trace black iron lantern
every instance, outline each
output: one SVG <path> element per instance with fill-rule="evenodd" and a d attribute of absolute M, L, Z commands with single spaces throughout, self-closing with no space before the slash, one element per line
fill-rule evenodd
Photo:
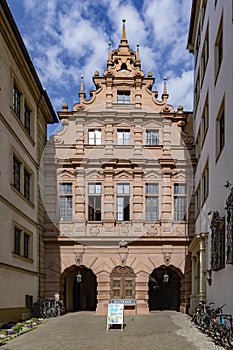
<path fill-rule="evenodd" d="M 169 275 L 166 273 L 168 272 L 166 272 L 163 277 L 163 281 L 164 283 L 168 283 L 169 281 Z"/>
<path fill-rule="evenodd" d="M 80 274 L 80 270 L 76 276 L 76 279 L 78 283 L 81 283 L 82 281 L 82 275 Z"/>

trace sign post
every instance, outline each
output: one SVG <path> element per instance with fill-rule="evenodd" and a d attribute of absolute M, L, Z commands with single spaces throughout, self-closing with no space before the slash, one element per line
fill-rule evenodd
<path fill-rule="evenodd" d="M 108 306 L 107 325 L 107 332 L 112 324 L 120 324 L 121 326 L 121 331 L 123 330 L 124 324 L 124 304 L 122 303 L 109 303 Z"/>

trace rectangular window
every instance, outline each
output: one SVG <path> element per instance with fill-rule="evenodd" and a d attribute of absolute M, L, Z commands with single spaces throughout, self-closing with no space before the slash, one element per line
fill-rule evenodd
<path fill-rule="evenodd" d="M 204 41 L 202 53 L 201 60 L 201 82 L 203 82 L 204 77 L 208 61 L 209 55 L 209 45 L 208 26 L 207 28 L 206 35 Z"/>
<path fill-rule="evenodd" d="M 24 233 L 24 252 L 23 256 L 26 258 L 29 258 L 30 256 L 30 235 L 26 233 Z"/>
<path fill-rule="evenodd" d="M 20 120 L 21 116 L 21 97 L 22 95 L 16 85 L 14 83 L 13 90 L 13 109 L 15 113 L 16 113 Z"/>
<path fill-rule="evenodd" d="M 20 255 L 21 251 L 21 237 L 22 231 L 19 229 L 15 227 L 14 238 L 14 253 L 18 255 Z"/>
<path fill-rule="evenodd" d="M 130 219 L 130 184 L 118 184 L 117 187 L 117 220 L 122 221 L 129 221 Z"/>
<path fill-rule="evenodd" d="M 101 143 L 101 130 L 95 129 L 93 129 L 88 131 L 88 136 L 89 140 L 88 141 L 90 145 L 100 145 Z"/>
<path fill-rule="evenodd" d="M 209 192 L 209 171 L 208 166 L 207 164 L 202 175 L 202 205 L 203 205 L 208 196 Z"/>
<path fill-rule="evenodd" d="M 209 124 L 209 111 L 208 96 L 207 96 L 203 110 L 201 124 L 201 130 L 202 142 L 202 146 L 203 144 L 208 130 Z"/>
<path fill-rule="evenodd" d="M 149 221 L 158 220 L 158 212 L 159 196 L 158 198 L 159 193 L 158 184 L 147 183 L 146 186 L 146 198 L 145 196 L 146 204 L 146 220 L 151 220 Z"/>
<path fill-rule="evenodd" d="M 120 145 L 129 145 L 130 143 L 130 130 L 117 130 L 117 144 Z"/>
<path fill-rule="evenodd" d="M 158 145 L 159 138 L 159 134 L 158 130 L 147 130 L 146 133 L 146 144 L 149 145 Z"/>
<path fill-rule="evenodd" d="M 31 257 L 31 234 L 24 232 L 24 230 L 20 229 L 17 227 L 15 227 L 14 232 L 14 254 L 16 254 L 24 257 L 28 259 Z"/>
<path fill-rule="evenodd" d="M 88 184 L 88 220 L 91 221 L 101 221 L 101 197 L 102 187 L 100 183 L 92 183 Z"/>
<path fill-rule="evenodd" d="M 24 109 L 24 123 L 25 129 L 30 136 L 31 134 L 31 111 L 25 102 Z"/>
<path fill-rule="evenodd" d="M 130 91 L 118 91 L 117 94 L 117 103 L 122 104 L 129 104 L 130 102 Z"/>
<path fill-rule="evenodd" d="M 59 186 L 59 196 L 60 216 L 60 220 L 69 221 L 71 221 L 73 216 L 73 212 L 72 203 L 73 199 L 72 194 L 72 183 L 60 183 Z"/>
<path fill-rule="evenodd" d="M 195 216 L 197 217 L 199 214 L 201 206 L 201 189 L 200 184 L 199 184 L 195 194 Z"/>
<path fill-rule="evenodd" d="M 177 221 L 185 221 L 186 219 L 186 184 L 174 184 L 174 220 Z"/>
<path fill-rule="evenodd" d="M 20 188 L 21 176 L 21 164 L 16 157 L 13 157 L 13 185 L 19 192 L 21 188 L 21 186 Z"/>
<path fill-rule="evenodd" d="M 223 26 L 222 19 L 221 21 L 218 32 L 217 38 L 215 44 L 215 78 L 217 78 L 220 68 L 223 57 Z"/>
<path fill-rule="evenodd" d="M 31 176 L 24 168 L 24 195 L 26 199 L 30 200 L 31 198 Z"/>
<path fill-rule="evenodd" d="M 224 107 L 224 103 L 223 103 L 220 109 L 220 111 L 216 121 L 216 160 L 219 157 L 225 144 L 225 118 Z"/>

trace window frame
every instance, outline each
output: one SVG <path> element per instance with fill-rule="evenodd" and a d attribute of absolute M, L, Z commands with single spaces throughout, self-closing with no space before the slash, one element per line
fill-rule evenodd
<path fill-rule="evenodd" d="M 102 130 L 97 128 L 95 129 L 88 129 L 88 144 L 91 145 L 101 145 L 102 143 Z M 91 133 L 93 133 L 93 137 L 91 137 Z"/>
<path fill-rule="evenodd" d="M 131 193 L 130 183 L 126 182 L 128 183 L 117 183 L 116 186 L 116 192 L 117 196 L 116 203 L 116 220 L 119 221 L 130 221 L 131 214 L 130 211 L 131 208 L 130 203 L 130 198 L 131 196 L 130 191 Z M 123 185 L 121 193 L 119 190 L 120 187 L 118 187 Z M 128 187 L 128 191 L 127 189 Z"/>
<path fill-rule="evenodd" d="M 33 246 L 32 248 L 33 243 L 32 238 L 33 240 L 33 234 L 25 229 L 17 225 L 14 225 L 14 245 L 13 254 L 18 256 L 19 257 L 31 260 L 33 259 Z"/>
<path fill-rule="evenodd" d="M 117 103 L 120 104 L 130 104 L 130 99 L 131 97 L 130 90 L 121 90 L 117 91 Z"/>
<path fill-rule="evenodd" d="M 216 39 L 214 47 L 214 59 L 215 77 L 215 84 L 216 84 L 218 76 L 221 66 L 221 64 L 223 60 L 223 51 L 224 47 L 223 38 L 223 17 L 222 15 L 220 22 Z"/>
<path fill-rule="evenodd" d="M 218 115 L 216 119 L 216 162 L 217 162 L 220 156 L 225 145 L 225 102 L 224 99 L 219 110 Z"/>
<path fill-rule="evenodd" d="M 148 221 L 158 221 L 159 219 L 159 184 L 157 183 L 146 183 L 145 186 L 145 220 Z M 153 218 L 153 208 L 156 208 L 155 215 Z M 153 193 L 153 190 L 151 190 L 152 186 L 156 186 L 156 188 Z M 152 203 L 152 206 L 150 202 L 153 202 L 155 199 L 155 203 Z M 148 202 L 149 200 L 149 204 Z"/>
<path fill-rule="evenodd" d="M 73 183 L 69 181 L 60 181 L 58 185 L 59 189 L 59 220 L 62 221 L 69 221 L 69 222 L 73 220 Z M 68 188 L 67 192 L 66 188 Z"/>
<path fill-rule="evenodd" d="M 102 184 L 99 182 L 92 182 L 88 183 L 88 221 L 102 221 Z M 90 203 L 92 200 L 93 206 L 90 205 Z M 91 190 L 91 186 L 93 187 L 93 191 Z M 99 204 L 99 208 L 95 206 Z"/>
<path fill-rule="evenodd" d="M 176 222 L 185 222 L 187 219 L 187 184 L 185 183 L 174 183 L 173 188 L 173 195 L 174 211 L 174 215 L 173 215 L 175 223 Z M 178 189 L 185 188 L 185 192 L 177 192 L 176 188 Z"/>
<path fill-rule="evenodd" d="M 117 129 L 117 145 L 123 146 L 128 145 L 130 145 L 130 129 Z M 123 135 L 122 136 L 122 137 L 119 136 Z"/>
<path fill-rule="evenodd" d="M 157 129 L 150 129 L 146 130 L 146 145 L 149 146 L 158 146 L 159 144 L 159 130 Z"/>

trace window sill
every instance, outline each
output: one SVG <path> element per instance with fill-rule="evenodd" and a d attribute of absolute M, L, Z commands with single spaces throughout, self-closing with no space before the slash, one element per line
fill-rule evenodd
<path fill-rule="evenodd" d="M 21 260 L 27 262 L 31 264 L 33 263 L 33 259 L 24 257 L 24 256 L 16 254 L 17 253 L 12 252 L 12 256 Z"/>

